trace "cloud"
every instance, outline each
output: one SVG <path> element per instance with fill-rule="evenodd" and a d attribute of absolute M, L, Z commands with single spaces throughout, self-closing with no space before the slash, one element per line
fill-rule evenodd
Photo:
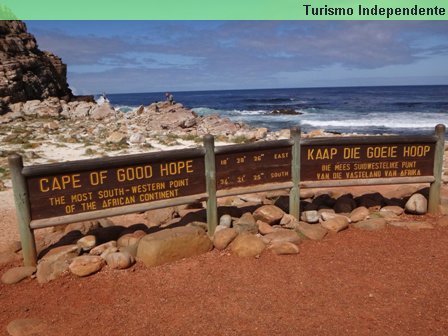
<path fill-rule="evenodd" d="M 115 22 L 106 22 L 101 26 L 80 22 L 84 27 L 82 34 L 76 30 L 76 23 L 71 23 L 71 32 L 60 29 L 56 32 L 43 29 L 35 29 L 39 46 L 58 54 L 68 65 L 70 80 L 76 81 L 76 86 L 94 88 L 96 84 L 112 88 L 117 78 L 128 81 L 129 90 L 160 88 L 174 84 L 177 89 L 264 87 L 282 85 L 280 79 L 290 74 L 300 79 L 300 72 L 313 71 L 323 77 L 327 68 L 336 67 L 342 71 L 374 71 L 378 69 L 417 65 L 422 61 L 438 56 L 446 56 L 448 52 L 448 26 L 445 22 L 430 21 L 216 21 L 136 21 L 121 23 L 125 28 L 118 29 Z M 138 80 L 143 76 L 152 78 L 150 88 Z"/>

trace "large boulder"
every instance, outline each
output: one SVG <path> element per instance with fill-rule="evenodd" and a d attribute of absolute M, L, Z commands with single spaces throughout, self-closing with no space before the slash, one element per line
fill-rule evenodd
<path fill-rule="evenodd" d="M 13 284 L 17 283 L 26 278 L 31 276 L 36 271 L 36 267 L 32 266 L 27 266 L 23 267 L 15 267 L 10 269 L 3 274 L 1 278 L 1 282 L 5 284 Z"/>
<path fill-rule="evenodd" d="M 426 213 L 427 212 L 428 204 L 427 199 L 421 194 L 417 193 L 412 195 L 406 203 L 405 207 L 406 211 L 412 214 L 417 214 L 421 215 Z"/>
<path fill-rule="evenodd" d="M 220 250 L 224 250 L 234 239 L 238 234 L 238 232 L 233 228 L 225 228 L 221 230 L 220 229 L 217 233 L 216 231 L 213 238 L 213 243 L 216 249 Z"/>
<path fill-rule="evenodd" d="M 160 265 L 181 259 L 205 253 L 211 250 L 213 246 L 212 242 L 206 234 L 204 230 L 194 226 L 180 227 L 169 229 L 146 235 L 140 241 L 137 251 L 137 259 L 141 261 L 148 267 Z"/>
<path fill-rule="evenodd" d="M 104 260 L 99 256 L 88 255 L 85 255 L 74 258 L 69 267 L 70 271 L 77 276 L 82 277 L 90 275 L 97 272 L 102 268 L 104 264 Z"/>
<path fill-rule="evenodd" d="M 240 257 L 255 257 L 261 254 L 265 250 L 265 245 L 261 239 L 254 235 L 246 233 L 237 236 L 234 240 L 230 246 L 233 253 Z"/>
<path fill-rule="evenodd" d="M 283 210 L 278 207 L 274 205 L 265 205 L 263 206 L 258 208 L 253 214 L 255 220 L 260 220 L 266 223 L 271 225 L 276 224 L 278 224 L 282 218 L 285 214 Z"/>

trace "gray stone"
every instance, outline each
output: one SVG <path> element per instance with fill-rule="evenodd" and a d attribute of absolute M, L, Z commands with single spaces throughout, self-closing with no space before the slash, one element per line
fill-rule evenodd
<path fill-rule="evenodd" d="M 82 277 L 90 275 L 97 272 L 102 268 L 104 264 L 104 260 L 100 256 L 88 255 L 85 255 L 74 258 L 69 267 L 70 271 L 77 276 Z"/>
<path fill-rule="evenodd" d="M 37 270 L 36 275 L 38 283 L 42 284 L 47 283 L 58 278 L 67 271 L 69 266 L 68 261 L 64 260 L 40 260 L 37 266 Z"/>
<path fill-rule="evenodd" d="M 113 246 L 109 247 L 102 252 L 100 256 L 102 259 L 106 260 L 107 256 L 112 253 L 115 253 L 119 251 L 117 247 Z"/>
<path fill-rule="evenodd" d="M 233 228 L 225 228 L 215 233 L 213 240 L 214 247 L 218 249 L 219 250 L 224 250 L 235 238 L 238 234 L 238 232 Z"/>
<path fill-rule="evenodd" d="M 7 284 L 13 284 L 17 283 L 26 278 L 29 277 L 36 272 L 36 267 L 32 266 L 27 266 L 29 267 L 15 267 L 8 270 L 2 275 L 1 279 L 2 283 Z"/>
<path fill-rule="evenodd" d="M 404 213 L 404 209 L 402 207 L 398 206 L 385 206 L 380 209 L 380 212 L 392 212 L 399 216 Z"/>
<path fill-rule="evenodd" d="M 65 228 L 63 233 L 67 233 L 73 231 L 79 231 L 84 235 L 88 233 L 90 231 L 96 229 L 99 225 L 98 221 L 85 221 L 87 222 L 83 222 L 68 224 Z"/>
<path fill-rule="evenodd" d="M 12 321 L 7 325 L 6 330 L 10 336 L 43 336 L 48 334 L 48 325 L 43 321 L 39 319 L 33 318 L 27 318 L 23 319 L 17 319 Z"/>
<path fill-rule="evenodd" d="M 131 135 L 129 139 L 129 142 L 135 144 L 141 144 L 145 142 L 146 140 L 145 136 L 143 134 L 139 133 L 135 133 Z"/>
<path fill-rule="evenodd" d="M 268 132 L 268 129 L 266 128 L 257 128 L 255 135 L 256 139 L 258 140 L 263 139 L 267 136 Z"/>
<path fill-rule="evenodd" d="M 190 226 L 197 227 L 205 231 L 209 230 L 208 229 L 208 224 L 205 222 L 197 221 L 193 221 L 187 224 L 187 226 Z"/>
<path fill-rule="evenodd" d="M 278 224 L 284 215 L 286 213 L 278 207 L 274 205 L 264 205 L 255 210 L 256 211 L 252 214 L 256 220 L 260 220 L 271 225 Z"/>
<path fill-rule="evenodd" d="M 78 240 L 77 243 L 78 248 L 82 250 L 83 251 L 88 251 L 95 247 L 96 245 L 96 237 L 93 235 L 87 235 L 89 236 L 85 236 Z"/>
<path fill-rule="evenodd" d="M 270 225 L 262 221 L 258 220 L 256 223 L 258 227 L 258 230 L 260 234 L 265 235 L 270 233 L 275 232 L 275 229 Z"/>
<path fill-rule="evenodd" d="M 366 207 L 362 206 L 357 208 L 356 208 L 350 213 L 349 217 L 352 223 L 353 222 L 357 222 L 365 220 L 368 216 L 369 216 L 370 212 Z"/>
<path fill-rule="evenodd" d="M 221 225 L 217 225 L 215 229 L 215 234 L 220 231 L 224 229 L 228 228 L 228 227 Z"/>
<path fill-rule="evenodd" d="M 286 229 L 279 229 L 272 233 L 266 235 L 262 237 L 263 242 L 266 244 L 271 244 L 283 242 L 290 242 L 295 244 L 299 244 L 301 243 L 301 239 L 300 237 L 295 231 Z"/>
<path fill-rule="evenodd" d="M 240 257 L 256 257 L 260 255 L 265 249 L 265 245 L 261 239 L 256 236 L 246 233 L 244 233 L 237 236 L 230 245 L 231 251 Z"/>
<path fill-rule="evenodd" d="M 317 211 L 315 210 L 311 210 L 307 211 L 303 211 L 301 214 L 301 220 L 308 223 L 318 223 L 319 221 L 319 215 Z"/>
<path fill-rule="evenodd" d="M 89 253 L 92 255 L 100 255 L 109 248 L 114 247 L 112 248 L 117 248 L 117 242 L 115 241 L 110 241 L 95 247 L 92 249 L 91 249 Z"/>
<path fill-rule="evenodd" d="M 208 252 L 212 249 L 213 244 L 204 231 L 196 227 L 179 227 L 168 229 L 147 235 L 140 240 L 137 251 L 137 259 L 142 261 L 147 267 L 155 266 L 171 262 L 177 260 Z"/>
<path fill-rule="evenodd" d="M 335 232 L 339 232 L 349 227 L 349 221 L 347 217 L 343 216 L 338 216 L 331 219 L 324 221 L 321 222 L 322 227 L 330 231 Z"/>
<path fill-rule="evenodd" d="M 107 143 L 120 144 L 122 144 L 126 142 L 126 134 L 124 134 L 120 132 L 112 132 L 106 140 Z"/>
<path fill-rule="evenodd" d="M 60 260 L 67 261 L 72 259 L 77 256 L 78 256 L 80 251 L 78 246 L 74 244 L 70 244 L 72 245 L 66 245 L 53 248 L 48 251 L 41 259 L 41 261 L 45 260 L 50 261 Z"/>
<path fill-rule="evenodd" d="M 321 224 L 318 223 L 314 224 L 309 224 L 305 222 L 296 222 L 295 230 L 307 238 L 313 240 L 320 240 L 324 238 L 327 234 L 328 230 L 324 228 Z"/>
<path fill-rule="evenodd" d="M 428 204 L 427 199 L 422 195 L 418 193 L 415 194 L 414 193 L 406 203 L 405 207 L 406 211 L 412 214 L 424 214 L 427 212 L 427 208 Z"/>
<path fill-rule="evenodd" d="M 230 228 L 232 223 L 232 218 L 229 214 L 225 214 L 220 217 L 219 224 L 220 225 L 224 227 Z"/>
<path fill-rule="evenodd" d="M 240 195 L 239 197 L 246 202 L 249 202 L 253 204 L 263 204 L 265 200 L 265 195 L 259 194 L 243 194 L 245 195 Z"/>
<path fill-rule="evenodd" d="M 385 228 L 387 224 L 386 220 L 383 218 L 375 218 L 353 223 L 352 225 L 353 227 L 365 230 L 373 231 L 380 230 Z"/>
<path fill-rule="evenodd" d="M 315 196 L 315 192 L 313 190 L 309 189 L 305 189 L 301 188 L 300 191 L 300 198 L 303 199 L 310 199 L 314 197 Z"/>
<path fill-rule="evenodd" d="M 115 115 L 115 111 L 112 106 L 108 102 L 104 102 L 104 103 L 100 105 L 95 105 L 90 112 L 90 116 L 94 119 L 97 120 L 101 120 L 107 118 L 107 117 Z"/>
<path fill-rule="evenodd" d="M 282 218 L 279 224 L 283 227 L 285 228 L 294 229 L 297 222 L 297 220 L 294 216 L 289 214 L 285 214 Z"/>
<path fill-rule="evenodd" d="M 299 248 L 297 245 L 290 242 L 278 242 L 280 243 L 275 243 L 270 246 L 269 249 L 273 252 L 278 255 L 283 255 L 298 254 L 299 252 Z"/>
<path fill-rule="evenodd" d="M 234 222 L 233 226 L 238 233 L 246 232 L 255 234 L 258 233 L 258 226 L 256 225 L 256 221 L 253 215 L 249 212 L 245 213 L 238 219 Z"/>
<path fill-rule="evenodd" d="M 105 259 L 108 266 L 113 269 L 126 269 L 133 265 L 135 261 L 134 257 L 130 254 L 126 252 L 115 252 L 107 255 Z"/>
<path fill-rule="evenodd" d="M 134 245 L 138 245 L 139 242 L 142 237 L 146 235 L 146 232 L 145 232 L 141 230 L 138 230 L 132 233 L 125 234 L 118 239 L 117 242 L 117 247 L 120 249 L 124 247 L 126 247 Z"/>
<path fill-rule="evenodd" d="M 324 211 L 320 213 L 320 216 L 321 220 L 326 221 L 337 218 L 342 218 L 346 220 L 350 223 L 351 222 L 350 218 L 346 216 L 341 214 L 337 214 L 333 212 Z"/>
<path fill-rule="evenodd" d="M 149 226 L 158 226 L 163 224 L 171 220 L 172 219 L 176 216 L 176 212 L 174 208 L 170 207 L 166 208 L 164 208 L 152 210 L 145 212 L 145 217 L 147 221 Z"/>

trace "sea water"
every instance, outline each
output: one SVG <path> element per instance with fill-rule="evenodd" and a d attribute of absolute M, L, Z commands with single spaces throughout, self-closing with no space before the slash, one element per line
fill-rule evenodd
<path fill-rule="evenodd" d="M 266 127 L 271 130 L 300 126 L 305 133 L 318 128 L 329 132 L 346 133 L 375 134 L 424 134 L 432 131 L 437 124 L 442 123 L 448 126 L 448 85 L 446 86 L 403 86 L 369 87 L 313 88 L 206 91 L 173 92 L 174 99 L 200 115 L 215 114 L 257 127 Z M 127 112 L 140 105 L 148 105 L 156 101 L 164 100 L 164 92 L 158 93 L 141 93 L 111 94 L 107 96 L 115 107 Z M 297 112 L 299 114 L 273 114 L 277 110 Z"/>

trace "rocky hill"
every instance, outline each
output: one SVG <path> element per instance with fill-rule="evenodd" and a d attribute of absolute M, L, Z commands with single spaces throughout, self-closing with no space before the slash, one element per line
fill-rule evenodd
<path fill-rule="evenodd" d="M 67 68 L 60 58 L 49 52 L 40 50 L 33 35 L 28 33 L 25 23 L 18 21 L 0 21 L 0 114 L 7 112 L 9 104 L 31 100 L 40 100 L 52 97 L 56 97 L 67 101 L 71 99 L 72 93 L 68 86 L 66 76 Z"/>

